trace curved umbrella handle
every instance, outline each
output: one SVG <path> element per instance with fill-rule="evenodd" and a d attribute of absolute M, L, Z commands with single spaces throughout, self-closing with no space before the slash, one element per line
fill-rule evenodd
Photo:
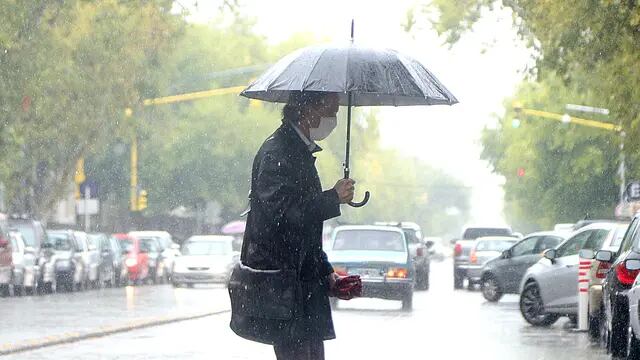
<path fill-rule="evenodd" d="M 370 198 L 370 192 L 366 190 L 364 198 L 361 202 L 354 202 L 352 201 L 348 203 L 351 207 L 353 207 L 357 208 L 362 207 L 367 204 Z"/>

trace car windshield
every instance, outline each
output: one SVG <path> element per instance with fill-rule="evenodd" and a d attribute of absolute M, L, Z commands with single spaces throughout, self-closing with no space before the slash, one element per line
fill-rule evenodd
<path fill-rule="evenodd" d="M 343 230 L 337 232 L 332 249 L 333 251 L 350 250 L 381 251 L 405 251 L 405 242 L 402 234 L 397 232 L 378 230 Z"/>
<path fill-rule="evenodd" d="M 118 241 L 120 245 L 121 248 L 128 252 L 130 252 L 134 250 L 134 245 L 133 240 L 129 239 L 118 239 Z"/>
<path fill-rule="evenodd" d="M 21 223 L 17 222 L 19 223 L 12 223 L 11 225 L 21 233 L 23 237 L 25 244 L 25 246 L 30 246 L 32 247 L 37 245 L 35 229 L 31 226 L 29 224 Z"/>
<path fill-rule="evenodd" d="M 201 241 L 199 242 L 191 242 L 184 245 L 182 249 L 182 255 L 228 255 L 231 251 L 231 244 L 227 242 L 217 241 Z"/>
<path fill-rule="evenodd" d="M 476 251 L 490 251 L 501 252 L 509 248 L 516 243 L 516 240 L 479 240 L 476 246 Z"/>
<path fill-rule="evenodd" d="M 139 239 L 143 248 L 146 248 L 147 251 L 152 252 L 158 252 L 159 250 L 159 246 L 158 241 L 155 237 L 149 238 L 142 238 L 142 237 Z"/>
<path fill-rule="evenodd" d="M 67 234 L 53 233 L 48 233 L 48 243 L 51 244 L 54 250 L 63 251 L 72 251 L 75 247 L 73 246 L 72 239 Z"/>

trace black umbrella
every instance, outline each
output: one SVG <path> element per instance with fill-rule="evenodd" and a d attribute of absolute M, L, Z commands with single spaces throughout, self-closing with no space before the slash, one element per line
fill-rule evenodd
<path fill-rule="evenodd" d="M 351 28 L 351 42 L 345 46 L 312 46 L 298 50 L 282 58 L 240 94 L 245 97 L 272 102 L 287 103 L 290 92 L 310 91 L 339 93 L 340 105 L 347 106 L 347 131 L 344 170 L 345 179 L 349 177 L 351 114 L 351 106 L 398 106 L 454 104 L 458 102 L 454 95 L 441 84 L 432 73 L 414 59 L 391 49 L 376 49 L 361 47 L 353 43 L 354 25 L 352 21 Z M 358 203 L 349 203 L 354 207 L 362 207 L 368 202 L 370 195 L 367 190 L 364 200 Z"/>

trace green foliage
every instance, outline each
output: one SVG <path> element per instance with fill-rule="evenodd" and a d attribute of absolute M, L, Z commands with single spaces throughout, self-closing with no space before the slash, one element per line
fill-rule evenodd
<path fill-rule="evenodd" d="M 23 2 L 9 1 L 0 3 L 0 15 L 9 21 L 0 26 L 0 79 L 4 86 L 0 94 L 0 115 L 6 140 L 3 145 L 4 182 L 7 186 L 11 210 L 30 212 L 37 216 L 47 216 L 70 184 L 77 159 L 89 151 L 102 151 L 113 135 L 126 131 L 123 109 L 154 93 L 161 80 L 156 73 L 159 61 L 171 48 L 172 40 L 180 28 L 180 20 L 169 13 L 171 1 L 121 2 L 113 0 L 99 2 L 77 1 L 54 2 L 46 1 Z M 21 107 L 24 98 L 29 105 Z"/>

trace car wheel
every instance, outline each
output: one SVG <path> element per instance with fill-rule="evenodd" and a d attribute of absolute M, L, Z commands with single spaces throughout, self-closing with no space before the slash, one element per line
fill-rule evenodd
<path fill-rule="evenodd" d="M 14 285 L 13 288 L 13 295 L 16 296 L 23 296 L 24 294 L 24 287 L 20 285 Z"/>
<path fill-rule="evenodd" d="M 609 351 L 613 357 L 623 357 L 627 352 L 627 342 L 629 322 L 628 321 L 628 314 L 626 316 L 614 307 L 612 310 L 612 317 L 611 330 L 608 337 Z"/>
<path fill-rule="evenodd" d="M 190 283 L 186 284 L 188 288 L 194 288 L 194 284 L 193 283 Z"/>
<path fill-rule="evenodd" d="M 596 342 L 599 340 L 600 336 L 600 316 L 596 315 L 597 316 L 589 316 L 588 327 L 588 331 L 589 337 L 592 342 Z"/>
<path fill-rule="evenodd" d="M 403 296 L 402 301 L 402 310 L 405 311 L 410 311 L 412 310 L 413 292 L 411 291 L 409 291 Z"/>
<path fill-rule="evenodd" d="M 464 279 L 458 271 L 454 270 L 454 289 L 462 289 L 463 287 Z"/>
<path fill-rule="evenodd" d="M 35 293 L 35 287 L 33 286 L 28 286 L 30 287 L 25 287 L 25 294 L 28 296 L 33 296 Z"/>
<path fill-rule="evenodd" d="M 425 274 L 424 286 L 424 290 L 429 290 L 430 286 L 430 271 L 427 271 L 426 276 Z"/>
<path fill-rule="evenodd" d="M 6 297 L 10 296 L 10 289 L 9 284 L 0 284 L 0 297 Z"/>
<path fill-rule="evenodd" d="M 484 297 L 487 301 L 492 302 L 496 302 L 500 300 L 503 295 L 500 289 L 497 279 L 492 276 L 488 276 L 483 279 L 481 286 L 481 290 Z"/>
<path fill-rule="evenodd" d="M 46 294 L 52 294 L 53 292 L 53 284 L 52 282 L 48 282 L 43 285 L 43 292 Z"/>
<path fill-rule="evenodd" d="M 172 282 L 173 287 L 176 288 L 180 287 L 180 283 L 176 282 Z"/>
<path fill-rule="evenodd" d="M 538 284 L 531 282 L 526 284 L 521 294 L 520 301 L 520 308 L 523 318 L 530 324 L 534 326 L 550 326 L 558 320 L 559 315 L 545 312 L 544 309 L 544 305 L 539 291 Z"/>
<path fill-rule="evenodd" d="M 630 325 L 626 333 L 628 334 L 627 338 L 627 347 L 626 360 L 640 360 L 640 341 L 636 337 Z"/>

